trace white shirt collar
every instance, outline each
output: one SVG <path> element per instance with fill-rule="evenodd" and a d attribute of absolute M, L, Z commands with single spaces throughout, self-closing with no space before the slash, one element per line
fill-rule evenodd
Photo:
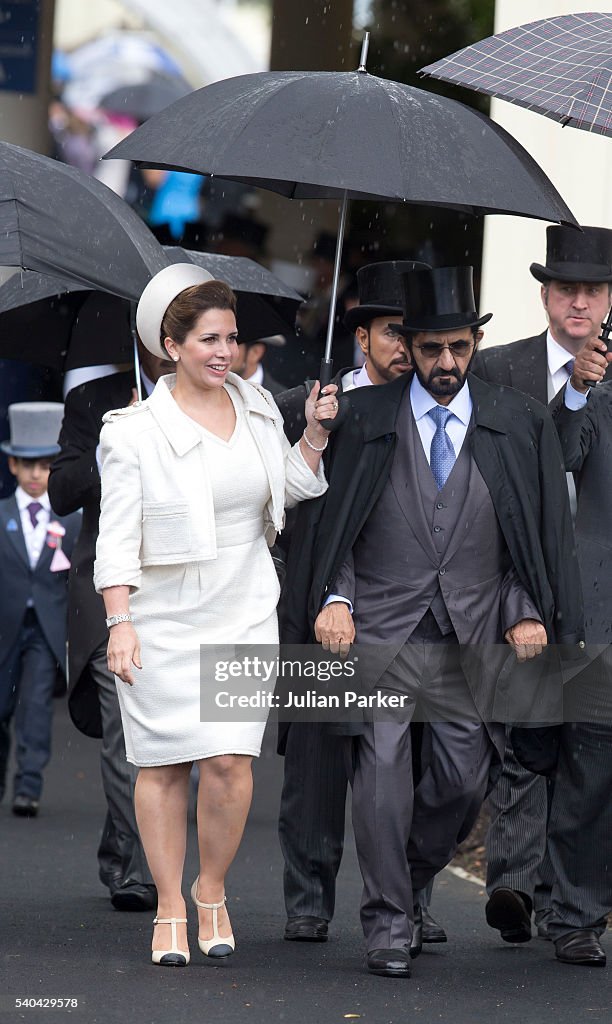
<path fill-rule="evenodd" d="M 371 386 L 373 383 L 369 377 L 367 370 L 367 362 L 362 367 L 353 371 L 353 382 L 355 387 Z"/>
<path fill-rule="evenodd" d="M 19 485 L 15 491 L 15 498 L 20 512 L 27 508 L 28 505 L 34 501 L 38 501 L 48 513 L 50 510 L 50 503 L 48 495 L 48 492 L 44 492 L 39 498 L 33 498 L 26 493 Z"/>
<path fill-rule="evenodd" d="M 410 389 L 411 405 L 416 422 L 429 413 L 438 404 L 434 396 L 430 395 L 421 384 L 415 372 Z M 467 427 L 471 418 L 473 405 L 467 381 L 446 408 Z"/>
<path fill-rule="evenodd" d="M 252 383 L 256 383 L 262 385 L 264 376 L 263 367 L 260 362 L 257 366 L 255 371 L 247 380 Z"/>
<path fill-rule="evenodd" d="M 559 344 L 552 335 L 550 329 L 548 329 L 546 338 L 547 350 L 547 360 L 549 373 L 552 376 L 566 364 L 569 360 L 574 358 L 573 354 Z"/>

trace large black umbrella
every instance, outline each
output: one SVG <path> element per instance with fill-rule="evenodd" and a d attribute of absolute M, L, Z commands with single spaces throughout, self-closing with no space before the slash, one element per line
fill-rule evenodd
<path fill-rule="evenodd" d="M 488 95 L 498 97 L 543 114 L 561 123 L 602 135 L 612 136 L 612 13 L 585 13 L 563 15 L 515 27 L 485 39 L 421 69 L 422 74 L 463 86 Z"/>
<path fill-rule="evenodd" d="M 160 245 L 145 224 L 127 204 L 101 182 L 77 169 L 28 150 L 5 142 L 0 142 L 0 266 L 17 266 L 44 274 L 58 275 L 87 286 L 134 298 L 139 297 L 152 275 L 169 264 Z"/>
<path fill-rule="evenodd" d="M 268 72 L 222 80 L 190 94 L 150 119 L 107 154 L 106 158 L 125 158 L 142 165 L 198 172 L 260 186 L 293 198 L 342 198 L 334 281 L 324 364 L 331 373 L 330 354 L 341 251 L 348 198 L 400 201 L 453 208 L 477 214 L 503 213 L 576 224 L 574 217 L 538 164 L 505 130 L 480 113 L 450 99 L 369 75 L 365 69 L 366 39 L 358 72 Z"/>
<path fill-rule="evenodd" d="M 127 363 L 134 360 L 131 303 L 122 297 L 97 291 L 69 280 L 24 271 L 11 277 L 0 289 L 0 358 L 13 358 L 62 371 L 103 363 Z M 169 247 L 165 250 L 170 262 L 194 262 L 229 284 L 236 291 L 238 303 L 237 316 L 241 341 L 249 341 L 275 334 L 292 335 L 297 309 L 302 300 L 300 295 L 254 261 L 243 258 L 193 252 L 177 247 Z"/>
<path fill-rule="evenodd" d="M 103 96 L 99 104 L 99 108 L 132 117 L 141 123 L 191 91 L 191 87 L 184 79 L 163 74 L 154 71 L 146 81 L 119 86 Z"/>

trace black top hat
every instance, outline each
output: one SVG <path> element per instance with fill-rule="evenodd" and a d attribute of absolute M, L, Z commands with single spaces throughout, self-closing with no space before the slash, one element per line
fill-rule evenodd
<path fill-rule="evenodd" d="M 401 315 L 403 307 L 403 293 L 400 275 L 409 271 L 429 269 L 429 265 L 424 262 L 395 260 L 370 264 L 359 269 L 357 275 L 359 305 L 348 310 L 344 317 L 344 323 L 348 330 L 352 331 L 377 317 Z"/>
<path fill-rule="evenodd" d="M 612 282 L 612 230 L 604 228 L 588 226 L 580 230 L 570 227 L 556 225 L 547 227 L 547 249 L 545 266 L 535 263 L 531 264 L 530 271 L 537 280 L 544 284 L 552 280 L 595 283 Z"/>
<path fill-rule="evenodd" d="M 493 314 L 486 314 L 480 318 L 476 310 L 473 288 L 473 269 L 470 265 L 413 271 L 401 275 L 404 292 L 404 320 L 398 331 L 404 335 L 422 331 L 454 330 L 465 327 L 476 327 L 488 322 Z"/>

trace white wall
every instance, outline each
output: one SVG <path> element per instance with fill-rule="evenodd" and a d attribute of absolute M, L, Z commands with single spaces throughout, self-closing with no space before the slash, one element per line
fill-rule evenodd
<path fill-rule="evenodd" d="M 502 100 L 493 99 L 490 115 L 511 133 L 528 151 L 545 171 L 580 223 L 612 228 L 612 139 L 569 127 L 564 128 L 557 122 Z M 545 263 L 546 223 L 515 217 L 493 216 L 486 218 L 480 310 L 494 312 L 494 317 L 485 330 L 485 344 L 499 344 L 538 333 L 545 328 L 545 320 L 540 300 L 540 286 L 528 271 L 531 262 Z M 610 7 L 610 4 L 594 4 L 592 0 L 538 0 L 537 5 L 530 0 L 496 0 L 495 33 L 517 25 L 561 14 L 579 13 Z"/>

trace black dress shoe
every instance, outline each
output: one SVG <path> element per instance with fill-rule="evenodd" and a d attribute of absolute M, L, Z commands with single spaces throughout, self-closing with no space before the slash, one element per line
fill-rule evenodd
<path fill-rule="evenodd" d="M 139 912 L 155 910 L 157 903 L 157 892 L 155 886 L 128 882 L 111 891 L 111 902 L 116 911 Z"/>
<path fill-rule="evenodd" d="M 512 943 L 521 943 L 529 941 L 532 937 L 531 926 L 531 900 L 526 895 L 507 888 L 497 888 L 492 894 L 485 908 L 486 921 L 491 927 L 499 930 L 504 941 Z"/>
<path fill-rule="evenodd" d="M 375 949 L 368 953 L 367 960 L 368 971 L 373 974 L 382 976 L 404 978 L 410 978 L 410 955 L 407 947 L 387 949 Z"/>
<path fill-rule="evenodd" d="M 39 809 L 39 802 L 36 800 L 24 795 L 16 795 L 12 805 L 12 813 L 17 816 L 24 817 L 36 817 Z"/>
<path fill-rule="evenodd" d="M 423 914 L 420 906 L 415 906 L 413 910 L 413 930 L 412 937 L 409 949 L 409 954 L 411 959 L 416 959 L 420 954 L 422 950 L 423 938 Z"/>
<path fill-rule="evenodd" d="M 573 930 L 555 941 L 555 949 L 557 960 L 567 964 L 601 967 L 606 967 L 606 955 L 599 941 L 597 933 L 590 929 Z"/>
<path fill-rule="evenodd" d="M 443 943 L 447 943 L 447 936 L 444 928 L 435 921 L 430 914 L 427 908 L 422 908 L 422 942 L 428 944 Z"/>
<path fill-rule="evenodd" d="M 300 916 L 287 919 L 284 935 L 285 939 L 291 941 L 318 942 L 325 942 L 328 938 L 328 921 L 322 918 L 313 916 Z"/>

